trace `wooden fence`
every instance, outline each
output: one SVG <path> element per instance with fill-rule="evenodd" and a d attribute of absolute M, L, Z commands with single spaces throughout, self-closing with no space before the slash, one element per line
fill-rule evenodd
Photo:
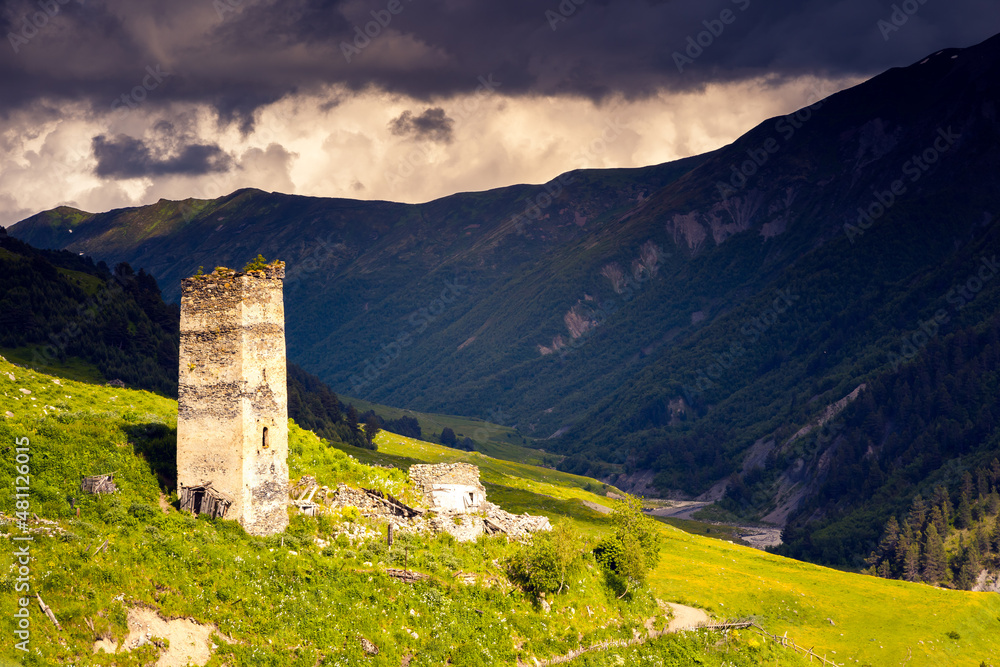
<path fill-rule="evenodd" d="M 791 639 L 787 638 L 787 632 L 781 636 L 773 635 L 755 623 L 751 622 L 750 626 L 763 636 L 772 640 L 785 647 L 791 648 L 796 652 L 808 657 L 811 663 L 814 659 L 825 665 L 830 665 L 834 667 L 842 667 L 843 663 L 836 663 L 833 659 L 828 659 L 826 652 L 821 656 L 815 652 L 815 647 L 807 649 L 794 643 Z"/>
<path fill-rule="evenodd" d="M 843 667 L 845 663 L 838 663 L 827 657 L 826 653 L 820 655 L 815 652 L 815 647 L 807 649 L 797 644 L 785 635 L 779 636 L 772 634 L 751 620 L 742 620 L 725 623 L 710 624 L 694 627 L 689 630 L 705 630 L 726 631 L 736 629 L 752 629 L 767 638 L 808 658 L 810 662 L 817 660 L 819 664 L 835 667 Z M 564 655 L 551 658 L 547 660 L 536 660 L 531 663 L 518 661 L 519 667 L 547 667 L 568 662 L 583 654 L 595 651 L 602 651 L 614 648 L 622 648 L 640 644 L 665 635 L 669 631 L 652 631 L 646 635 L 629 639 L 608 640 L 586 647 L 574 650 Z"/>

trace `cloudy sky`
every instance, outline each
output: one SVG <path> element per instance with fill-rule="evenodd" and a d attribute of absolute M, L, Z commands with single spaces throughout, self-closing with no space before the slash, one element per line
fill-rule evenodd
<path fill-rule="evenodd" d="M 1000 12 L 993 0 L 673 0 L 0 0 L 0 226 L 63 203 L 93 212 L 169 199 L 218 197 L 243 186 L 306 195 L 421 202 L 456 192 L 547 180 L 574 168 L 640 166 L 700 153 L 728 143 L 764 119 L 793 110 L 893 66 L 907 65 L 941 48 L 970 46 L 1000 31 Z"/>

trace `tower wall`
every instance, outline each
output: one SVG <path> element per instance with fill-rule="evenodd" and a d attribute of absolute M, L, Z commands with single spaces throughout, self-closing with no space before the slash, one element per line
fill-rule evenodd
<path fill-rule="evenodd" d="M 238 520 L 251 534 L 265 535 L 282 531 L 287 525 L 287 396 L 282 287 L 284 268 L 280 262 L 265 269 L 241 274 L 230 271 L 189 278 L 182 282 L 177 463 L 179 488 L 209 484 L 233 500 L 225 518 Z"/>

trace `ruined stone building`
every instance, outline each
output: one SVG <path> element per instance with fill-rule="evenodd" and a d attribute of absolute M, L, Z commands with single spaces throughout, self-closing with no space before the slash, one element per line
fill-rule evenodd
<path fill-rule="evenodd" d="M 240 273 L 226 269 L 182 281 L 177 447 L 178 490 L 183 508 L 236 520 L 252 535 L 277 534 L 287 526 L 288 446 L 286 367 L 282 289 L 285 264 L 276 262 L 261 270 Z"/>
<path fill-rule="evenodd" d="M 486 491 L 480 480 L 480 470 L 472 464 L 458 462 L 447 464 L 421 464 L 410 466 L 409 478 L 421 492 L 432 518 L 428 521 L 430 528 L 436 532 L 448 532 L 460 541 L 474 540 L 484 532 L 491 534 L 501 533 L 514 538 L 522 538 L 534 532 L 550 530 L 551 525 L 545 516 L 514 515 L 486 500 Z"/>
<path fill-rule="evenodd" d="M 467 463 L 455 463 L 433 465 L 421 464 L 410 466 L 409 477 L 422 492 L 431 511 L 464 514 L 476 513 L 484 509 L 486 491 L 481 483 L 478 467 Z"/>

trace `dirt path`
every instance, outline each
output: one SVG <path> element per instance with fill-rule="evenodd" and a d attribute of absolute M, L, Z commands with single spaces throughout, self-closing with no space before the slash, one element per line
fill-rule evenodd
<path fill-rule="evenodd" d="M 703 610 L 675 603 L 664 603 L 658 600 L 661 609 L 665 610 L 669 608 L 672 612 L 672 618 L 664 631 L 658 631 L 654 630 L 655 617 L 650 619 L 646 622 L 647 635 L 643 636 L 638 633 L 630 639 L 608 640 L 592 646 L 575 650 L 564 655 L 541 661 L 534 658 L 532 663 L 518 661 L 519 667 L 547 667 L 568 662 L 586 653 L 641 644 L 666 634 L 694 629 L 710 621 L 708 614 Z"/>
<path fill-rule="evenodd" d="M 667 628 L 668 633 L 676 632 L 695 628 L 711 621 L 708 615 L 704 610 L 673 603 L 666 603 L 669 608 L 673 611 L 673 618 L 671 619 Z"/>
<path fill-rule="evenodd" d="M 672 501 L 672 506 L 660 508 L 650 511 L 650 515 L 670 518 L 687 519 L 692 519 L 692 514 L 696 512 L 700 509 L 713 503 L 702 501 Z"/>
<path fill-rule="evenodd" d="M 217 629 L 212 625 L 201 625 L 189 619 L 165 620 L 154 610 L 143 607 L 134 607 L 128 611 L 127 624 L 130 632 L 120 646 L 112 640 L 98 640 L 94 646 L 94 652 L 104 651 L 108 653 L 126 652 L 159 638 L 169 640 L 169 646 L 161 652 L 155 667 L 184 667 L 188 665 L 205 665 L 210 658 L 214 647 L 209 636 Z"/>

